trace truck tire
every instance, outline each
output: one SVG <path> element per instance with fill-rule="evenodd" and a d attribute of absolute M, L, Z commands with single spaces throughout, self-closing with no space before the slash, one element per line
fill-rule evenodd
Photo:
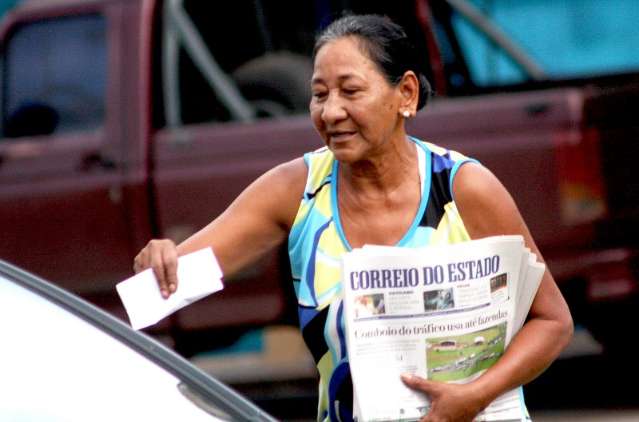
<path fill-rule="evenodd" d="M 292 114 L 307 112 L 310 98 L 310 79 L 313 71 L 311 61 L 308 57 L 288 52 L 277 52 L 266 54 L 251 60 L 238 67 L 231 75 L 244 96 L 256 109 L 259 117 L 275 117 Z"/>

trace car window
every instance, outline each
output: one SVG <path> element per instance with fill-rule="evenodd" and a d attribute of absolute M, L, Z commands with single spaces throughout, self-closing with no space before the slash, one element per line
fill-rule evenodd
<path fill-rule="evenodd" d="M 97 14 L 39 21 L 20 26 L 13 32 L 8 42 L 4 70 L 4 137 L 12 137 L 46 135 L 56 133 L 93 130 L 101 126 L 104 119 L 105 109 L 105 94 L 107 63 L 106 32 L 105 19 Z"/>
<path fill-rule="evenodd" d="M 530 56 L 540 66 L 550 79 L 567 79 L 633 71 L 639 69 L 639 57 L 636 53 L 636 47 L 639 43 L 639 31 L 635 23 L 639 20 L 639 3 L 635 0 L 608 0 L 603 8 L 601 0 L 534 0 L 525 2 L 508 0 L 469 0 Z M 509 57 L 504 51 L 492 44 L 462 16 L 454 13 L 452 23 L 466 60 L 473 82 L 477 85 L 486 87 L 514 84 L 526 81 L 527 76 Z"/>
<path fill-rule="evenodd" d="M 2 333 L 2 344 L 0 352 L 0 372 L 2 379 L 0 386 L 0 419 L 15 421 L 116 421 L 134 420 L 171 421 L 181 420 L 198 421 L 215 421 L 220 420 L 203 411 L 184 396 L 179 390 L 180 380 L 150 360 L 79 317 L 0 275 L 0 325 Z"/>

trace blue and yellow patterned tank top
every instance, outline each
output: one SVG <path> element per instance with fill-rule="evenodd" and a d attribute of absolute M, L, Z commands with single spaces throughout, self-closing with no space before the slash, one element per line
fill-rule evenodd
<path fill-rule="evenodd" d="M 308 167 L 308 174 L 304 194 L 288 239 L 288 244 L 293 280 L 298 302 L 299 321 L 303 337 L 315 360 L 320 376 L 319 386 L 318 421 L 352 421 L 352 386 L 348 361 L 342 313 L 341 256 L 351 249 L 341 227 L 337 203 L 337 174 L 339 167 L 332 153 L 326 147 L 316 151 L 305 154 L 304 159 Z M 458 213 L 452 195 L 452 183 L 457 170 L 463 164 L 471 160 L 461 154 L 412 138 L 418 149 L 422 187 L 422 196 L 420 206 L 414 222 L 396 246 L 413 247 L 460 242 L 470 238 Z"/>

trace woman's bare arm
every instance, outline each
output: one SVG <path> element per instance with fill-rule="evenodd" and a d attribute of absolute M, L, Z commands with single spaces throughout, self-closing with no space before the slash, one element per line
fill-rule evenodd
<path fill-rule="evenodd" d="M 530 311 L 527 322 L 513 340 L 500 360 L 475 383 L 476 388 L 484 393 L 490 402 L 499 394 L 515 387 L 529 382 L 545 370 L 567 344 L 571 338 L 573 327 L 569 309 L 550 272 L 546 270 Z M 513 199 L 502 184 L 489 170 L 477 164 L 465 164 L 460 168 L 454 183 L 455 202 L 467 230 L 472 238 L 481 238 L 494 235 L 518 234 L 523 236 L 527 246 L 543 261 L 542 257 Z"/>
<path fill-rule="evenodd" d="M 432 407 L 422 421 L 427 422 L 441 420 L 470 421 L 499 395 L 533 379 L 543 372 L 558 355 L 571 338 L 573 327 L 569 310 L 550 272 L 546 271 L 533 303 L 526 323 L 510 344 L 502 357 L 478 379 L 468 384 L 449 384 L 431 381 L 414 376 L 403 376 L 404 382 L 411 387 L 421 390 L 429 396 Z M 500 182 L 490 171 L 478 164 L 470 163 L 462 166 L 456 176 L 453 189 L 457 208 L 471 237 L 475 239 L 496 235 L 522 235 L 527 246 L 543 261 L 539 251 L 511 196 Z"/>
<path fill-rule="evenodd" d="M 220 216 L 176 247 L 172 241 L 165 239 L 152 241 L 136 256 L 134 267 L 136 273 L 151 266 L 156 275 L 160 289 L 165 297 L 177 289 L 177 278 L 176 273 L 178 256 L 206 247 L 212 247 L 225 276 L 230 275 L 257 259 L 269 250 L 284 241 L 296 214 L 304 189 L 307 169 L 303 159 L 299 158 L 276 167 L 264 174 L 247 187 Z"/>

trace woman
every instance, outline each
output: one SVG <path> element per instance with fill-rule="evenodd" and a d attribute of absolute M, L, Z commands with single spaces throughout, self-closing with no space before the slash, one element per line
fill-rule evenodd
<path fill-rule="evenodd" d="M 326 147 L 272 169 L 249 186 L 220 217 L 177 247 L 169 240 L 152 240 L 135 259 L 135 271 L 153 267 L 164 297 L 176 290 L 176 256 L 209 246 L 213 249 L 226 276 L 234 272 L 285 240 L 288 244 L 303 336 L 315 359 L 321 376 L 318 420 L 351 420 L 352 388 L 342 328 L 339 259 L 344 252 L 367 243 L 410 247 L 457 242 L 501 234 L 521 234 L 532 251 L 541 256 L 509 193 L 487 169 L 460 154 L 411 138 L 406 133 L 405 122 L 426 104 L 430 86 L 420 71 L 404 30 L 383 17 L 368 15 L 343 17 L 332 24 L 319 36 L 315 46 L 310 115 Z M 469 421 L 500 394 L 534 379 L 553 361 L 569 340 L 573 328 L 569 311 L 550 273 L 546 271 L 526 324 L 497 363 L 474 382 L 463 385 L 444 384 L 415 377 L 403 377 L 404 383 L 430 396 L 431 408 L 423 421 Z"/>

